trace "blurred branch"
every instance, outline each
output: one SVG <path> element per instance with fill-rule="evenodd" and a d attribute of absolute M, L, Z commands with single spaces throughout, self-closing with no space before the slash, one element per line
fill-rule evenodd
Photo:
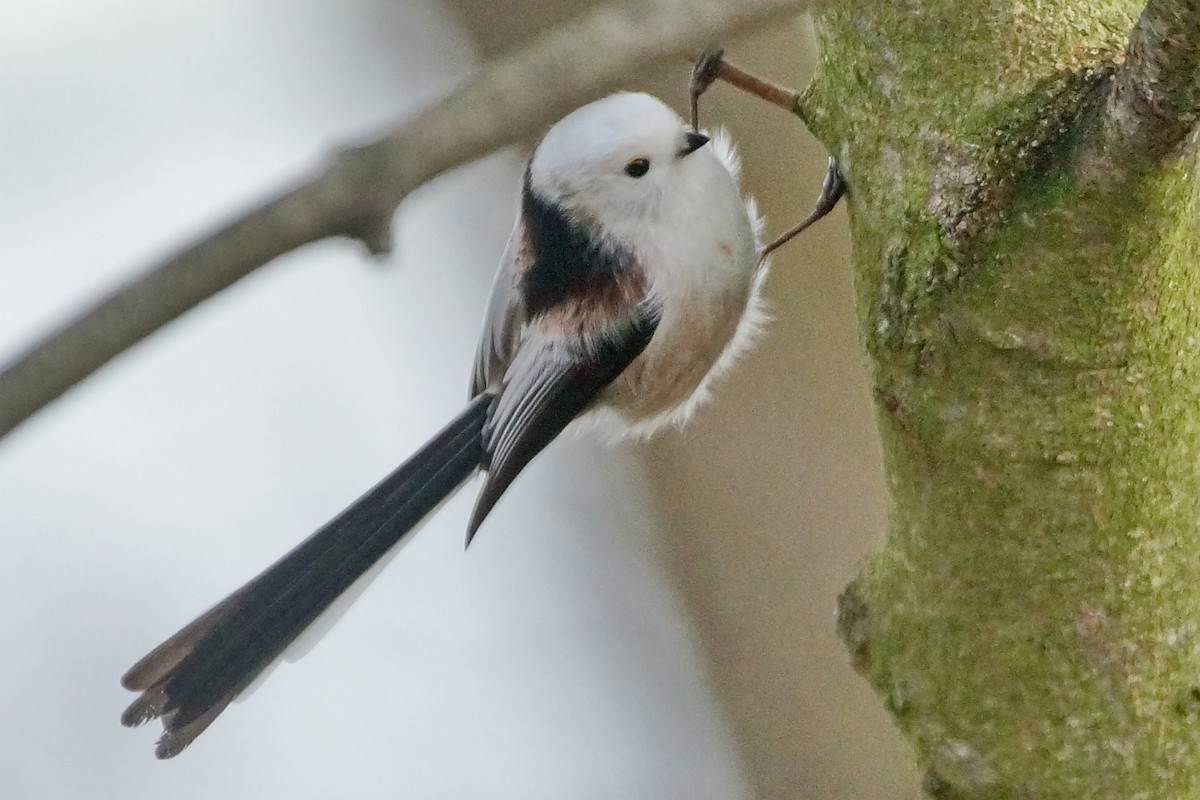
<path fill-rule="evenodd" d="M 1149 0 L 1130 36 L 1124 64 L 1117 74 L 1108 105 L 1108 112 L 1126 151 L 1156 159 L 1175 151 L 1193 132 L 1200 118 L 1200 0 Z"/>
<path fill-rule="evenodd" d="M 0 438 L 110 360 L 181 314 L 279 256 L 312 242 L 338 235 L 359 240 L 373 253 L 386 253 L 391 241 L 390 221 L 395 208 L 410 191 L 447 170 L 536 133 L 569 110 L 615 87 L 624 77 L 657 58 L 691 56 L 714 41 L 812 6 L 816 0 L 646 0 L 605 6 L 555 30 L 512 55 L 489 64 L 445 99 L 375 141 L 338 152 L 321 170 L 162 260 L 47 336 L 0 370 Z"/>

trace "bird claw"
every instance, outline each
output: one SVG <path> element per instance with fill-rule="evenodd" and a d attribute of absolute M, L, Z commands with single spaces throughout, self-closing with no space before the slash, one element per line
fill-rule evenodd
<path fill-rule="evenodd" d="M 692 69 L 689 85 L 689 94 L 691 113 L 691 123 L 693 131 L 699 131 L 698 109 L 700 96 L 705 93 L 718 78 L 724 54 L 724 49 L 714 45 L 706 49 L 695 62 Z"/>
<path fill-rule="evenodd" d="M 833 157 L 829 157 L 826 175 L 823 182 L 821 192 L 810 214 L 792 228 L 782 234 L 764 248 L 760 255 L 760 260 L 765 258 L 772 252 L 798 235 L 832 211 L 848 189 L 848 184 L 839 164 Z"/>

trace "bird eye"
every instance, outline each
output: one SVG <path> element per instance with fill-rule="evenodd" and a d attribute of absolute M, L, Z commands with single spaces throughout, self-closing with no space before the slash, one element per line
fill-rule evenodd
<path fill-rule="evenodd" d="M 631 177 L 639 178 L 645 175 L 648 171 L 650 167 L 650 161 L 646 158 L 642 157 L 638 157 L 630 160 L 626 165 L 624 169 L 625 173 Z"/>

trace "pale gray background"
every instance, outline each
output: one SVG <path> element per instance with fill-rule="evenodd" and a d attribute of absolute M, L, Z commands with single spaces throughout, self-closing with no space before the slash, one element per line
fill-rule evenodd
<path fill-rule="evenodd" d="M 234 706 L 184 756 L 163 765 L 151 757 L 156 729 L 122 730 L 116 720 L 130 698 L 116 678 L 147 649 L 284 552 L 406 456 L 461 405 L 482 303 L 513 215 L 522 153 L 512 151 L 442 178 L 407 201 L 397 216 L 395 255 L 375 265 L 350 243 L 325 243 L 281 260 L 118 360 L 0 445 L 0 797 L 15 800 L 68 797 L 743 798 L 885 799 L 916 794 L 895 734 L 867 685 L 852 673 L 832 630 L 833 599 L 882 528 L 883 497 L 867 387 L 855 341 L 842 214 L 778 256 L 767 290 L 777 321 L 687 432 L 612 453 L 575 440 L 556 443 L 513 487 L 465 556 L 461 539 L 473 491 L 454 500 L 393 563 L 310 656 L 278 670 L 248 702 Z M 434 99 L 479 62 L 588 4 L 555 0 L 249 0 L 187 4 L 145 0 L 54 0 L 0 4 L 0 361 L 87 298 L 312 164 L 325 149 L 374 130 Z M 822 176 L 824 155 L 793 119 L 718 87 L 705 112 L 732 128 L 746 159 L 746 178 L 776 231 L 806 212 Z M 787 84 L 804 85 L 812 41 L 801 21 L 728 45 L 738 60 Z M 682 109 L 684 62 L 636 79 Z"/>
<path fill-rule="evenodd" d="M 728 797 L 741 793 L 741 778 L 670 591 L 637 542 L 651 522 L 635 475 L 619 469 L 621 457 L 569 442 L 541 458 L 464 556 L 462 545 L 469 491 L 447 506 L 308 658 L 279 669 L 248 703 L 234 706 L 183 757 L 164 765 L 152 759 L 153 726 L 130 733 L 116 724 L 128 696 L 116 679 L 145 650 L 272 560 L 394 466 L 462 403 L 480 309 L 513 215 L 520 155 L 510 153 L 460 171 L 413 197 L 398 217 L 395 256 L 374 267 L 350 244 L 328 243 L 284 259 L 123 358 L 0 446 L 0 782 L 5 799 L 59 797 L 221 797 L 344 796 L 457 798 Z M 302 167 L 338 138 L 372 128 L 431 100 L 469 70 L 476 58 L 454 21 L 429 3 L 210 0 L 204 4 L 80 0 L 0 10 L 0 346 L 6 354 L 93 292 Z"/>

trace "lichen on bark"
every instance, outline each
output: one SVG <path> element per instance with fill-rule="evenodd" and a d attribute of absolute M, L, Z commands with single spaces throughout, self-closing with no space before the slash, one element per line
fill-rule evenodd
<path fill-rule="evenodd" d="M 892 505 L 888 535 L 842 598 L 839 625 L 856 665 L 882 695 L 926 771 L 924 792 L 937 798 L 1188 798 L 1200 796 L 1200 289 L 1200 192 L 1187 146 L 1165 158 L 1133 159 L 1111 135 L 1107 102 L 1141 4 L 1121 1 L 857 0 L 832 5 L 817 17 L 822 63 L 805 100 L 804 119 L 841 162 L 848 181 L 860 333 L 870 365 Z"/>

